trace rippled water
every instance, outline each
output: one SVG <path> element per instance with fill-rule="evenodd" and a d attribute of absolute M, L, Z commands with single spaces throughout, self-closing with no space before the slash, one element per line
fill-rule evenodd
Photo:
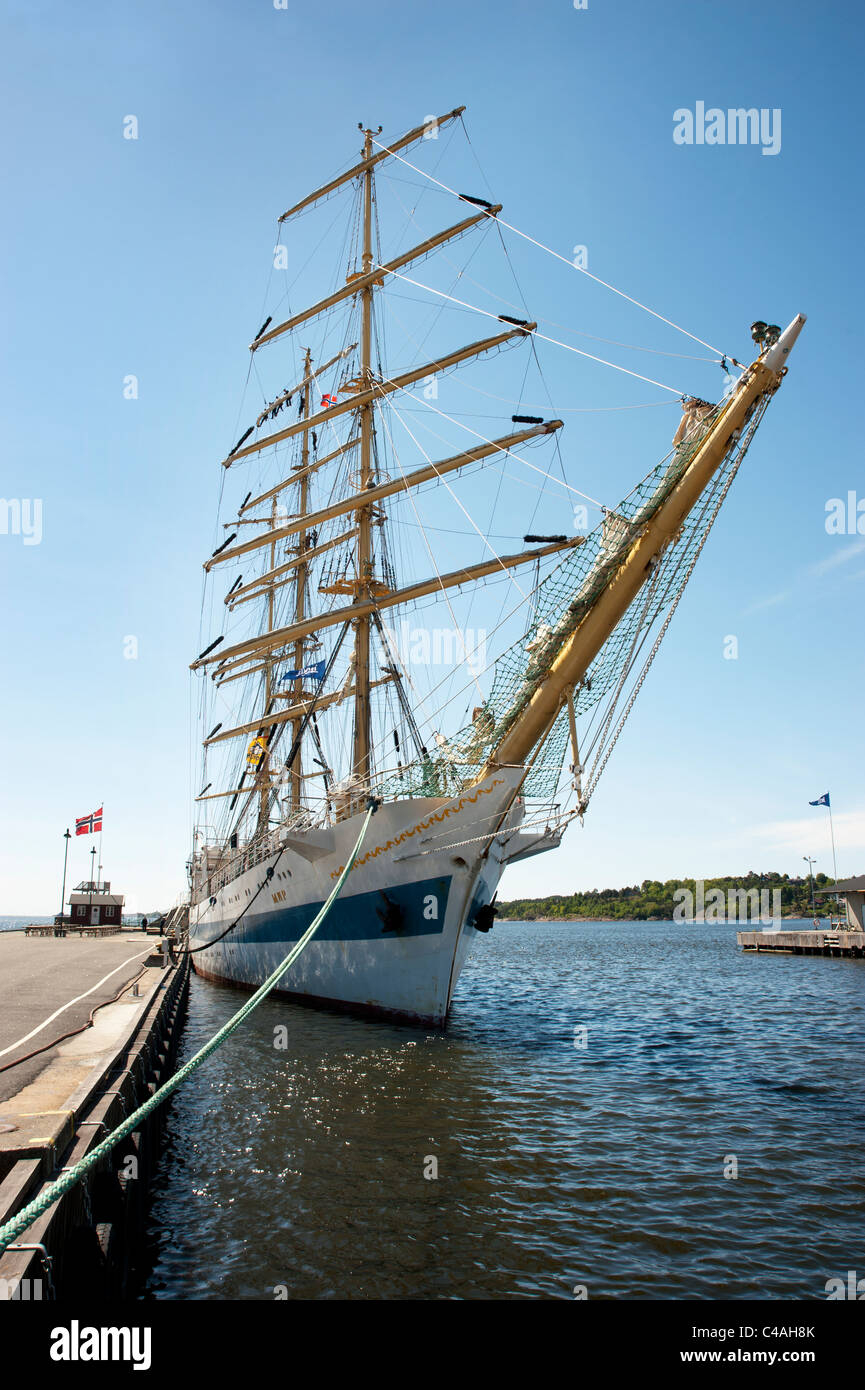
<path fill-rule="evenodd" d="M 175 1096 L 151 1214 L 152 1270 L 144 1297 L 181 1299 L 573 1297 L 575 1285 L 586 1285 L 589 1298 L 825 1298 L 825 1280 L 865 1266 L 865 1201 L 862 1188 L 864 961 L 742 955 L 732 927 L 665 923 L 502 923 L 483 941 L 465 969 L 446 1034 L 359 1020 L 268 1001 Z M 242 994 L 193 978 L 183 1057 L 191 1055 L 240 1004 Z M 738 1178 L 723 1177 L 727 1155 L 737 1156 Z M 284 1052 L 272 1045 L 279 1024 L 288 1030 Z"/>
<path fill-rule="evenodd" d="M 0 916 L 0 932 L 8 931 L 23 930 L 27 925 L 41 923 L 48 924 L 53 922 L 53 916 L 44 916 L 32 915 L 30 916 Z"/>

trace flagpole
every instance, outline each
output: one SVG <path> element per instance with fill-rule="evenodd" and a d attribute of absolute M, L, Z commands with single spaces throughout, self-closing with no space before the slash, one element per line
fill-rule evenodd
<path fill-rule="evenodd" d="M 102 803 L 102 810 L 103 814 L 100 820 L 100 827 L 99 850 L 98 857 L 99 861 L 97 879 L 97 890 L 99 890 L 102 870 L 102 839 L 104 819 L 104 803 Z"/>
<path fill-rule="evenodd" d="M 833 857 L 833 869 L 835 882 L 837 886 L 837 867 L 835 847 L 833 822 L 832 818 L 831 803 L 826 806 L 829 812 L 830 829 Z M 837 901 L 837 892 L 836 894 L 836 903 Z"/>
<path fill-rule="evenodd" d="M 838 902 L 837 881 L 837 863 L 834 836 L 834 830 L 831 806 L 831 800 L 830 793 L 827 791 L 824 795 L 816 800 L 808 803 L 813 806 L 825 805 L 829 813 L 830 831 L 830 835 L 832 848 L 834 879 L 836 890 L 835 894 L 836 906 Z"/>

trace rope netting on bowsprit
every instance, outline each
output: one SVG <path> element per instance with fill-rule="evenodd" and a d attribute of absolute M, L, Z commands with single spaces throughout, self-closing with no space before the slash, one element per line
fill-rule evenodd
<path fill-rule="evenodd" d="M 644 526 L 680 480 L 701 441 L 722 410 L 723 402 L 701 420 L 699 429 L 654 468 L 617 508 L 606 512 L 600 524 L 559 564 L 537 589 L 531 630 L 497 658 L 488 699 L 474 711 L 472 722 L 422 760 L 403 768 L 401 776 L 388 778 L 379 791 L 384 797 L 452 795 L 479 777 L 490 752 L 512 728 L 547 675 L 560 648 L 592 608 Z M 728 489 L 746 451 L 767 402 L 761 400 L 676 535 L 659 556 L 642 587 L 572 693 L 576 719 L 585 715 L 610 695 L 614 704 L 652 629 L 676 605 Z M 527 797 L 548 798 L 555 794 L 570 739 L 569 711 L 564 705 L 535 755 L 522 790 Z"/>

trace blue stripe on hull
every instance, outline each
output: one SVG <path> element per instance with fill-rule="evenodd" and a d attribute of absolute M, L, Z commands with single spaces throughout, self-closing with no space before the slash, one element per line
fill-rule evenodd
<path fill-rule="evenodd" d="M 452 877 L 446 876 L 406 884 L 389 886 L 385 892 L 379 890 L 337 899 L 313 940 L 320 942 L 342 942 L 393 939 L 441 934 L 444 928 Z M 281 908 L 243 921 L 223 939 L 226 944 L 284 943 L 287 947 L 302 936 L 322 906 L 321 902 Z M 194 945 L 206 944 L 205 932 L 217 935 L 224 929 L 225 922 L 211 920 L 192 929 Z M 389 916 L 395 930 L 385 931 Z"/>

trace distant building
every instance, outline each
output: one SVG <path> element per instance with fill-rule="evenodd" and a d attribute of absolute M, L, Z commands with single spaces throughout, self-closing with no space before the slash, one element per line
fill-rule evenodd
<path fill-rule="evenodd" d="M 117 894 L 111 894 L 109 881 L 98 883 L 84 880 L 69 895 L 69 920 L 73 926 L 115 926 L 119 929 L 121 925 L 124 896 Z"/>

